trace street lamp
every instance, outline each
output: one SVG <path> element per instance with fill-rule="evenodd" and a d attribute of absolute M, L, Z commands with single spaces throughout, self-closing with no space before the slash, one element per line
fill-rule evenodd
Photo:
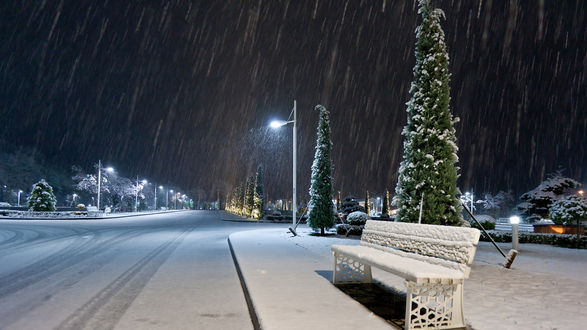
<path fill-rule="evenodd" d="M 78 195 L 75 193 L 73 193 L 72 198 L 72 205 L 76 204 L 75 203 L 75 200 Z"/>
<path fill-rule="evenodd" d="M 97 201 L 97 206 L 98 212 L 100 209 L 100 205 L 101 197 L 100 199 L 101 193 L 101 183 L 102 165 L 101 160 L 99 160 L 98 167 L 98 182 Z M 114 172 L 114 170 L 112 167 L 108 167 L 103 169 L 110 173 Z"/>
<path fill-rule="evenodd" d="M 174 204 L 174 209 L 177 209 L 177 201 L 178 199 L 181 195 L 180 191 L 179 193 L 178 191 L 175 195 Z"/>
<path fill-rule="evenodd" d="M 379 205 L 380 207 L 380 202 L 381 198 L 379 197 L 376 198 L 377 202 L 377 206 L 375 208 L 375 214 L 377 217 L 378 209 Z"/>
<path fill-rule="evenodd" d="M 140 190 L 142 190 L 142 188 L 143 187 L 139 186 L 139 180 L 137 175 L 136 183 L 136 187 L 135 202 L 135 212 L 138 212 L 138 195 Z M 149 182 L 147 180 L 143 180 L 140 182 L 144 185 L 145 185 Z"/>
<path fill-rule="evenodd" d="M 277 120 L 271 122 L 270 125 L 271 128 L 276 129 L 292 122 L 293 126 L 293 146 L 292 150 L 293 154 L 292 179 L 292 219 L 294 231 L 297 222 L 296 215 L 297 210 L 296 193 L 296 165 L 297 161 L 296 156 L 296 137 L 297 139 L 296 131 L 297 115 L 297 111 L 296 100 L 294 100 L 294 105 L 290 117 L 290 119 L 293 113 L 293 120 L 289 121 Z"/>
<path fill-rule="evenodd" d="M 18 207 L 20 207 L 20 196 L 23 191 L 19 189 L 18 191 L 17 202 Z"/>
<path fill-rule="evenodd" d="M 166 195 L 166 207 L 168 210 L 169 194 L 170 192 L 173 193 L 173 190 L 168 189 Z"/>
<path fill-rule="evenodd" d="M 154 209 L 156 212 L 157 208 L 157 196 L 158 190 L 157 192 L 157 187 L 155 188 L 155 192 L 154 205 L 155 205 Z M 158 188 L 159 190 L 163 190 L 163 186 L 159 186 Z"/>

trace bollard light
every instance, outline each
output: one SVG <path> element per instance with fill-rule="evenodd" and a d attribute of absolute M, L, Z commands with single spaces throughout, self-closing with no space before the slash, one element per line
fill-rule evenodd
<path fill-rule="evenodd" d="M 512 216 L 509 218 L 511 225 L 512 223 L 512 248 L 517 251 L 518 251 L 519 239 L 518 231 L 519 227 L 520 219 L 518 216 Z"/>

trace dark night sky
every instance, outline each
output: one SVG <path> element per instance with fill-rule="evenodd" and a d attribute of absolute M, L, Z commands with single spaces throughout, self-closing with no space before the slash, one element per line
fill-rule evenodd
<path fill-rule="evenodd" d="M 194 1 L 23 0 L 0 2 L 0 139 L 6 143 L 31 148 L 65 167 L 76 164 L 88 167 L 99 158 L 131 177 L 138 173 L 162 183 L 174 183 L 187 190 L 195 187 L 209 192 L 234 186 L 262 163 L 265 168 L 266 188 L 271 198 L 291 196 L 291 126 L 273 132 L 266 128 L 270 118 L 286 118 L 296 98 L 299 118 L 298 192 L 306 200 L 318 115 L 312 108 L 320 102 L 331 111 L 335 189 L 363 196 L 365 188 L 376 192 L 395 188 L 402 151 L 401 129 L 406 123 L 405 107 L 414 64 L 415 28 L 419 22 L 413 1 L 371 0 L 257 1 Z M 450 55 L 452 110 L 462 120 L 456 125 L 461 171 L 459 187 L 485 193 L 511 189 L 517 194 L 534 187 L 547 174 L 563 167 L 567 176 L 586 182 L 587 124 L 585 105 L 586 28 L 585 1 L 579 0 L 473 0 L 443 0 L 434 2 L 447 13 L 443 26 Z"/>

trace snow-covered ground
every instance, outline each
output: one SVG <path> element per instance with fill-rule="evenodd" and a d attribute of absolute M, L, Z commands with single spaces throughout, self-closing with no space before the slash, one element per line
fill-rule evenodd
<path fill-rule="evenodd" d="M 480 242 L 475 258 L 470 277 L 465 283 L 464 297 L 465 303 L 465 315 L 468 325 L 475 329 L 583 329 L 587 323 L 587 316 L 584 312 L 587 306 L 587 250 L 579 250 L 532 244 L 521 244 L 519 254 L 510 270 L 502 267 L 504 259 L 490 242 Z M 321 237 L 309 236 L 310 229 L 300 228 L 296 237 L 282 232 L 282 238 L 324 258 L 331 258 L 330 245 L 335 244 L 358 245 L 359 239 L 344 239 L 333 237 Z M 404 280 L 377 269 L 373 269 L 373 276 L 379 282 L 400 291 L 405 289 Z M 511 248 L 511 244 L 499 244 L 506 253 Z"/>

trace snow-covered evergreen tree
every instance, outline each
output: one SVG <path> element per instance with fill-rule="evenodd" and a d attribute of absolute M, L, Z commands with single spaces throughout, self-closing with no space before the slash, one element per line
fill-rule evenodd
<path fill-rule="evenodd" d="M 321 235 L 324 235 L 324 229 L 334 226 L 334 215 L 332 201 L 333 192 L 332 183 L 332 167 L 331 152 L 332 144 L 330 136 L 331 135 L 329 113 L 323 106 L 319 105 L 315 107 L 320 111 L 320 118 L 317 130 L 317 139 L 315 156 L 312 167 L 310 194 L 308 224 L 312 229 L 321 229 Z"/>
<path fill-rule="evenodd" d="M 246 197 L 245 190 L 246 184 L 244 185 L 242 184 L 237 187 L 237 196 L 238 194 L 237 203 L 237 213 L 241 215 L 245 215 L 245 199 L 246 201 L 245 195 Z"/>
<path fill-rule="evenodd" d="M 34 184 L 30 195 L 27 200 L 29 210 L 34 211 L 55 211 L 56 207 L 56 199 L 53 192 L 53 188 L 43 179 L 38 182 Z"/>
<path fill-rule="evenodd" d="M 577 221 L 587 220 L 587 197 L 582 196 L 578 195 L 569 195 L 559 200 L 554 202 L 550 208 L 550 215 L 552 220 L 557 224 L 572 224 Z"/>
<path fill-rule="evenodd" d="M 383 201 L 382 212 L 381 216 L 384 217 L 389 217 L 390 215 L 390 200 L 389 191 L 386 189 Z"/>
<path fill-rule="evenodd" d="M 245 204 L 244 206 L 245 212 L 244 212 L 247 217 L 251 217 L 254 207 L 255 184 L 255 179 L 252 175 L 248 177 L 246 185 Z"/>
<path fill-rule="evenodd" d="M 261 219 L 263 217 L 264 205 L 264 196 L 262 167 L 263 166 L 259 165 L 256 174 L 256 179 L 254 195 L 254 206 L 252 214 L 253 218 L 257 219 Z"/>
<path fill-rule="evenodd" d="M 365 202 L 365 213 L 368 215 L 370 215 L 370 198 L 369 193 L 370 192 L 366 191 Z"/>
<path fill-rule="evenodd" d="M 404 139 L 404 158 L 400 165 L 398 182 L 394 202 L 398 207 L 398 221 L 417 223 L 422 196 L 423 203 L 422 223 L 428 223 L 446 225 L 461 225 L 462 217 L 457 196 L 458 190 L 456 183 L 458 177 L 456 164 L 458 159 L 453 117 L 449 109 L 450 93 L 449 87 L 450 75 L 448 68 L 449 60 L 444 39 L 444 33 L 440 25 L 440 19 L 445 16 L 441 9 L 433 8 L 429 0 L 419 0 L 419 13 L 422 17 L 422 23 L 416 30 L 417 38 L 415 56 L 414 79 L 410 89 L 411 99 L 407 104 L 408 120 L 402 132 Z"/>
<path fill-rule="evenodd" d="M 559 172 L 548 175 L 546 180 L 545 180 L 536 188 L 521 195 L 520 199 L 524 201 L 517 206 L 517 207 L 525 218 L 531 222 L 538 221 L 542 218 L 548 218 L 550 208 L 554 202 L 561 199 L 568 194 L 569 190 L 580 186 L 580 183 L 570 178 L 564 176 Z"/>

